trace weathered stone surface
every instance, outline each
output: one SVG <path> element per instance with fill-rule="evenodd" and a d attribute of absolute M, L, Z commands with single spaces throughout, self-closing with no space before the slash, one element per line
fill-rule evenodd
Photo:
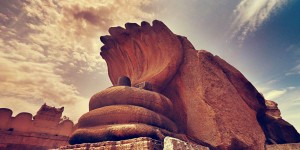
<path fill-rule="evenodd" d="M 252 83 L 247 80 L 241 72 L 240 72 L 235 68 L 219 57 L 215 55 L 212 61 L 213 63 L 214 61 L 218 64 L 215 65 L 220 67 L 219 68 L 224 74 L 232 85 L 237 91 L 237 92 L 244 102 L 252 109 L 257 112 L 259 112 L 264 111 L 266 107 L 265 104 L 265 100 L 263 97 L 256 89 L 252 84 Z"/>
<path fill-rule="evenodd" d="M 163 94 L 173 100 L 174 111 L 182 114 L 177 118 L 177 122 L 179 128 L 196 141 L 207 143 L 213 147 L 228 149 L 230 146 L 235 144 L 235 147 L 259 149 L 263 149 L 265 140 L 264 134 L 256 118 L 256 111 L 249 106 L 242 97 L 232 82 L 231 82 L 221 66 L 217 61 L 215 56 L 206 51 L 197 51 L 193 49 L 186 49 L 184 53 L 184 61 L 171 83 L 165 90 Z M 257 101 L 257 99 L 253 99 L 253 101 Z"/>
<path fill-rule="evenodd" d="M 294 127 L 290 124 L 281 118 L 273 118 L 272 116 L 266 115 L 263 121 L 263 124 L 265 128 L 266 132 L 267 142 L 270 144 L 278 144 L 291 143 L 295 143 L 300 142 L 300 135 Z"/>
<path fill-rule="evenodd" d="M 293 143 L 300 142 L 300 135 L 294 127 L 283 119 L 282 119 L 280 111 L 277 106 L 276 102 L 269 100 L 265 100 L 267 108 L 265 112 L 262 116 L 259 121 L 260 121 L 266 136 L 268 145 L 269 144 L 274 144 Z"/>
<path fill-rule="evenodd" d="M 63 145 L 67 145 L 69 137 L 67 136 L 61 136 L 48 134 L 42 133 L 30 133 L 26 132 L 10 131 L 0 131 L 0 150 L 46 150 L 52 148 L 58 148 L 58 147 Z"/>
<path fill-rule="evenodd" d="M 164 143 L 163 150 L 209 150 L 209 148 L 204 146 L 198 145 L 193 143 L 189 143 L 172 137 L 165 137 L 164 139 Z"/>
<path fill-rule="evenodd" d="M 292 143 L 288 144 L 280 144 L 266 145 L 266 150 L 300 150 L 300 143 Z"/>
<path fill-rule="evenodd" d="M 96 149 L 103 150 L 101 149 L 110 150 L 159 150 L 163 149 L 163 143 L 157 140 L 145 137 L 138 137 L 140 138 L 128 139 L 130 140 L 114 141 L 110 141 L 94 143 L 79 144 L 73 145 L 64 146 L 59 148 L 61 150 L 68 149 L 79 150 Z"/>
<path fill-rule="evenodd" d="M 267 107 L 266 111 L 266 115 L 270 116 L 276 119 L 278 119 L 282 118 L 281 115 L 281 113 L 279 109 L 278 108 L 278 104 L 275 102 L 270 100 L 266 100 L 265 102 Z"/>
<path fill-rule="evenodd" d="M 117 85 L 117 81 L 120 76 L 128 76 L 131 80 L 133 85 L 138 84 L 144 81 L 148 81 L 153 85 L 153 89 L 157 91 L 161 90 L 172 78 L 175 74 L 179 65 L 180 65 L 182 58 L 182 48 L 180 42 L 175 34 L 165 26 L 162 22 L 155 20 L 152 27 L 148 22 L 142 22 L 141 26 L 134 23 L 128 23 L 125 25 L 126 29 L 119 27 L 113 27 L 109 29 L 110 36 L 103 36 L 99 39 L 105 44 L 101 49 L 101 55 L 106 61 L 108 65 L 108 73 L 113 85 Z"/>
<path fill-rule="evenodd" d="M 58 108 L 50 107 L 45 104 L 42 106 L 34 117 L 29 113 L 20 113 L 14 117 L 12 117 L 12 110 L 5 108 L 0 108 L 0 149 L 7 149 L 5 150 L 14 149 L 22 149 L 27 150 L 42 149 L 57 148 L 62 145 L 66 145 L 68 143 L 69 137 L 73 129 L 73 122 L 69 120 L 63 120 L 61 117 L 64 108 Z"/>
<path fill-rule="evenodd" d="M 59 149 L 63 150 L 64 149 L 81 150 L 92 149 L 96 149 L 117 150 L 209 150 L 209 148 L 204 146 L 199 145 L 194 143 L 187 142 L 171 137 L 166 136 L 163 140 L 163 142 L 147 137 L 142 137 L 125 140 L 115 141 L 109 141 L 94 143 L 89 143 L 72 145 L 64 146 L 60 147 Z"/>

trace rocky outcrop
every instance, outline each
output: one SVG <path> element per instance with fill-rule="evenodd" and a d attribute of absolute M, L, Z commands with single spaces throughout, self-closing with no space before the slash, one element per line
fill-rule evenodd
<path fill-rule="evenodd" d="M 265 103 L 267 107 L 266 110 L 265 114 L 268 116 L 273 117 L 275 119 L 281 119 L 282 117 L 281 118 L 281 113 L 279 109 L 278 108 L 278 104 L 275 102 L 270 100 L 266 100 Z"/>
<path fill-rule="evenodd" d="M 265 114 L 261 121 L 261 123 L 265 132 L 267 139 L 267 143 L 270 144 L 278 144 L 291 143 L 295 143 L 300 142 L 300 135 L 294 127 L 289 123 L 283 119 L 282 119 L 280 111 L 277 106 L 276 102 L 270 100 L 266 100 L 267 109 Z"/>
<path fill-rule="evenodd" d="M 278 113 L 275 109 L 271 111 L 270 105 L 266 106 L 264 98 L 248 80 L 239 71 L 222 59 L 204 50 L 196 50 L 187 38 L 173 34 L 162 22 L 155 20 L 152 26 L 148 23 L 142 22 L 141 26 L 133 23 L 126 23 L 125 28 L 119 27 L 113 27 L 109 29 L 110 35 L 104 36 L 99 39 L 104 43 L 100 53 L 107 63 L 109 76 L 114 86 L 96 94 L 90 99 L 90 111 L 81 117 L 78 124 L 78 129 L 73 133 L 70 143 L 97 142 L 108 140 L 120 140 L 143 136 L 149 137 L 161 140 L 166 136 L 173 136 L 185 141 L 193 142 L 214 149 L 264 149 L 266 140 L 271 139 L 282 138 L 284 142 L 288 142 L 295 138 L 293 135 L 299 135 L 297 131 L 282 129 L 287 127 L 286 123 L 279 122 Z M 275 132 L 279 127 L 283 131 L 290 131 L 283 136 L 270 134 Z M 277 117 L 276 122 L 268 121 L 269 115 Z"/>

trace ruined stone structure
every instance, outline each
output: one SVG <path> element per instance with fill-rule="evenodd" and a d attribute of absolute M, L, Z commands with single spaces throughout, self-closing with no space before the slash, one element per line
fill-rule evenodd
<path fill-rule="evenodd" d="M 45 104 L 40 108 L 35 116 L 29 113 L 24 112 L 20 113 L 14 117 L 12 117 L 12 110 L 5 108 L 0 108 L 0 149 L 43 149 L 56 148 L 60 146 L 68 144 L 69 137 L 72 132 L 73 128 L 73 122 L 69 120 L 65 120 L 61 118 L 64 108 L 57 108 L 48 106 Z"/>
<path fill-rule="evenodd" d="M 109 29 L 110 35 L 103 36 L 99 39 L 104 43 L 100 53 L 107 63 L 109 76 L 113 86 L 97 93 L 90 99 L 89 111 L 78 120 L 78 127 L 73 133 L 70 139 L 70 144 L 93 143 L 108 141 L 125 140 L 133 138 L 148 137 L 162 142 L 167 135 L 187 142 L 205 146 L 211 149 L 265 149 L 265 144 L 286 143 L 300 142 L 300 136 L 293 126 L 283 120 L 278 112 L 267 105 L 265 99 L 256 89 L 239 71 L 222 59 L 204 50 L 196 50 L 186 37 L 176 35 L 162 22 L 155 20 L 152 26 L 146 22 L 142 22 L 141 26 L 134 23 L 125 23 L 125 29 L 121 27 L 113 27 Z M 273 102 L 267 100 L 267 104 Z"/>

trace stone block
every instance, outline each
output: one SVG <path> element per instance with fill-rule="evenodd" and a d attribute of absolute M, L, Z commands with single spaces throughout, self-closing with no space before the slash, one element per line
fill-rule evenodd
<path fill-rule="evenodd" d="M 170 137 L 166 137 L 164 140 L 164 146 L 163 150 L 209 150 L 209 148 L 207 147 L 195 144 L 186 142 L 175 138 Z"/>

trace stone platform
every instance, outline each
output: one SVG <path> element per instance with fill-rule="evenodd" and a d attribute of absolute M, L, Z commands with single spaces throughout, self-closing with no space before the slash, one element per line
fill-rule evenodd
<path fill-rule="evenodd" d="M 209 148 L 203 146 L 190 143 L 179 140 L 175 138 L 170 137 L 166 137 L 163 142 L 146 137 L 139 137 L 141 138 L 136 138 L 127 140 L 115 141 L 110 141 L 95 143 L 91 143 L 81 144 L 71 145 L 60 147 L 60 149 L 58 150 L 88 150 L 86 149 L 95 150 L 188 150 L 186 149 L 193 150 L 209 150 Z"/>
<path fill-rule="evenodd" d="M 115 141 L 108 141 L 96 143 L 89 143 L 63 146 L 56 150 L 211 150 L 207 147 L 187 142 L 171 137 L 166 137 L 163 142 L 151 138 L 145 137 L 139 137 L 141 138 L 136 138 L 127 140 Z M 266 150 L 300 150 L 300 143 L 290 143 L 288 144 L 279 144 L 267 145 L 265 146 Z"/>
<path fill-rule="evenodd" d="M 88 149 L 95 150 L 159 150 L 163 149 L 163 143 L 157 140 L 145 137 L 139 137 L 141 138 L 136 138 L 127 140 L 115 141 L 109 141 L 94 143 L 89 143 L 81 144 L 71 145 L 60 147 L 60 150 L 70 150 L 68 149 L 77 150 L 84 150 Z"/>

